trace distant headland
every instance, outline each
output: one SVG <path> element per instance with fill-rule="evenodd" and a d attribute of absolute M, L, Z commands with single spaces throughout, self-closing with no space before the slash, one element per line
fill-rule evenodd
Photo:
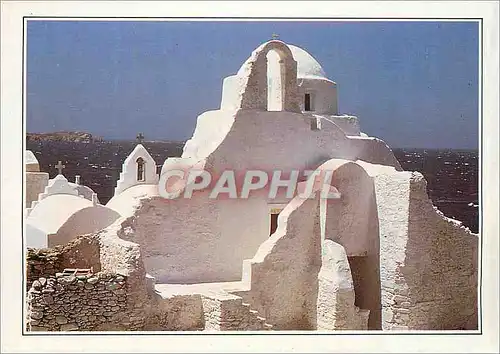
<path fill-rule="evenodd" d="M 27 142 L 31 141 L 36 142 L 34 141 L 45 142 L 49 141 L 66 142 L 72 142 L 87 143 L 102 142 L 104 138 L 100 137 L 94 136 L 90 133 L 86 132 L 74 131 L 58 131 L 60 132 L 42 133 L 26 133 L 26 140 Z"/>

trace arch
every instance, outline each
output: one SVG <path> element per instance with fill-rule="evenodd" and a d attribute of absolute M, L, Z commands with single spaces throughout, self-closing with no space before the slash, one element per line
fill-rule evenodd
<path fill-rule="evenodd" d="M 263 44 L 252 53 L 252 55 L 244 65 L 243 76 L 240 100 L 238 108 L 245 109 L 251 109 L 268 110 L 268 104 L 267 65 L 267 55 L 269 51 L 273 51 L 277 53 L 279 58 L 281 78 L 282 102 L 282 111 L 300 112 L 298 97 L 297 78 L 297 64 L 289 47 L 283 42 L 277 40 L 273 40 Z"/>
<path fill-rule="evenodd" d="M 324 230 L 326 240 L 330 240 L 344 247 L 353 281 L 356 306 L 363 310 L 369 310 L 368 323 L 368 329 L 381 329 L 381 306 L 380 261 L 380 244 L 378 212 L 375 196 L 373 180 L 365 168 L 356 161 L 351 161 L 339 159 L 332 159 L 320 165 L 319 170 L 332 171 L 331 185 L 335 186 L 342 196 L 341 200 L 327 200 L 324 217 L 325 221 Z"/>
<path fill-rule="evenodd" d="M 137 181 L 140 182 L 144 181 L 145 179 L 145 173 L 146 163 L 144 159 L 142 157 L 138 157 L 136 160 L 137 172 Z"/>

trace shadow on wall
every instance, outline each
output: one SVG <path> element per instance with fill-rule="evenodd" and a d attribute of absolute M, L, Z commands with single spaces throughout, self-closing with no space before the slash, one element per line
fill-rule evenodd
<path fill-rule="evenodd" d="M 362 167 L 354 163 L 350 162 L 339 166 L 334 172 L 331 184 L 336 187 L 342 196 L 340 200 L 329 200 L 327 210 L 326 233 L 325 238 L 340 244 L 345 248 L 351 270 L 355 294 L 355 305 L 361 309 L 370 311 L 367 329 L 378 330 L 382 329 L 381 306 L 380 257 L 380 246 L 377 203 L 374 191 L 373 180 Z"/>

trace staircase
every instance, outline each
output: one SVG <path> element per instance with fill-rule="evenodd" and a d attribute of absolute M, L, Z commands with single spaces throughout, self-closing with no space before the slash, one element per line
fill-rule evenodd
<path fill-rule="evenodd" d="M 206 331 L 227 331 L 236 330 L 240 331 L 244 330 L 255 331 L 272 329 L 272 325 L 267 323 L 265 318 L 260 316 L 256 310 L 251 309 L 249 303 L 244 303 L 241 297 L 222 291 L 202 295 L 202 300 Z"/>

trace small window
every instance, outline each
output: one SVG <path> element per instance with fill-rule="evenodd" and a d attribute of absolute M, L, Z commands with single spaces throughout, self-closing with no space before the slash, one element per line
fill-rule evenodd
<path fill-rule="evenodd" d="M 137 181 L 144 181 L 145 179 L 145 161 L 143 160 L 144 159 L 140 157 L 136 160 L 137 166 Z"/>
<path fill-rule="evenodd" d="M 304 106 L 304 111 L 312 111 L 311 102 L 311 95 L 310 93 L 306 93 L 305 95 Z"/>

